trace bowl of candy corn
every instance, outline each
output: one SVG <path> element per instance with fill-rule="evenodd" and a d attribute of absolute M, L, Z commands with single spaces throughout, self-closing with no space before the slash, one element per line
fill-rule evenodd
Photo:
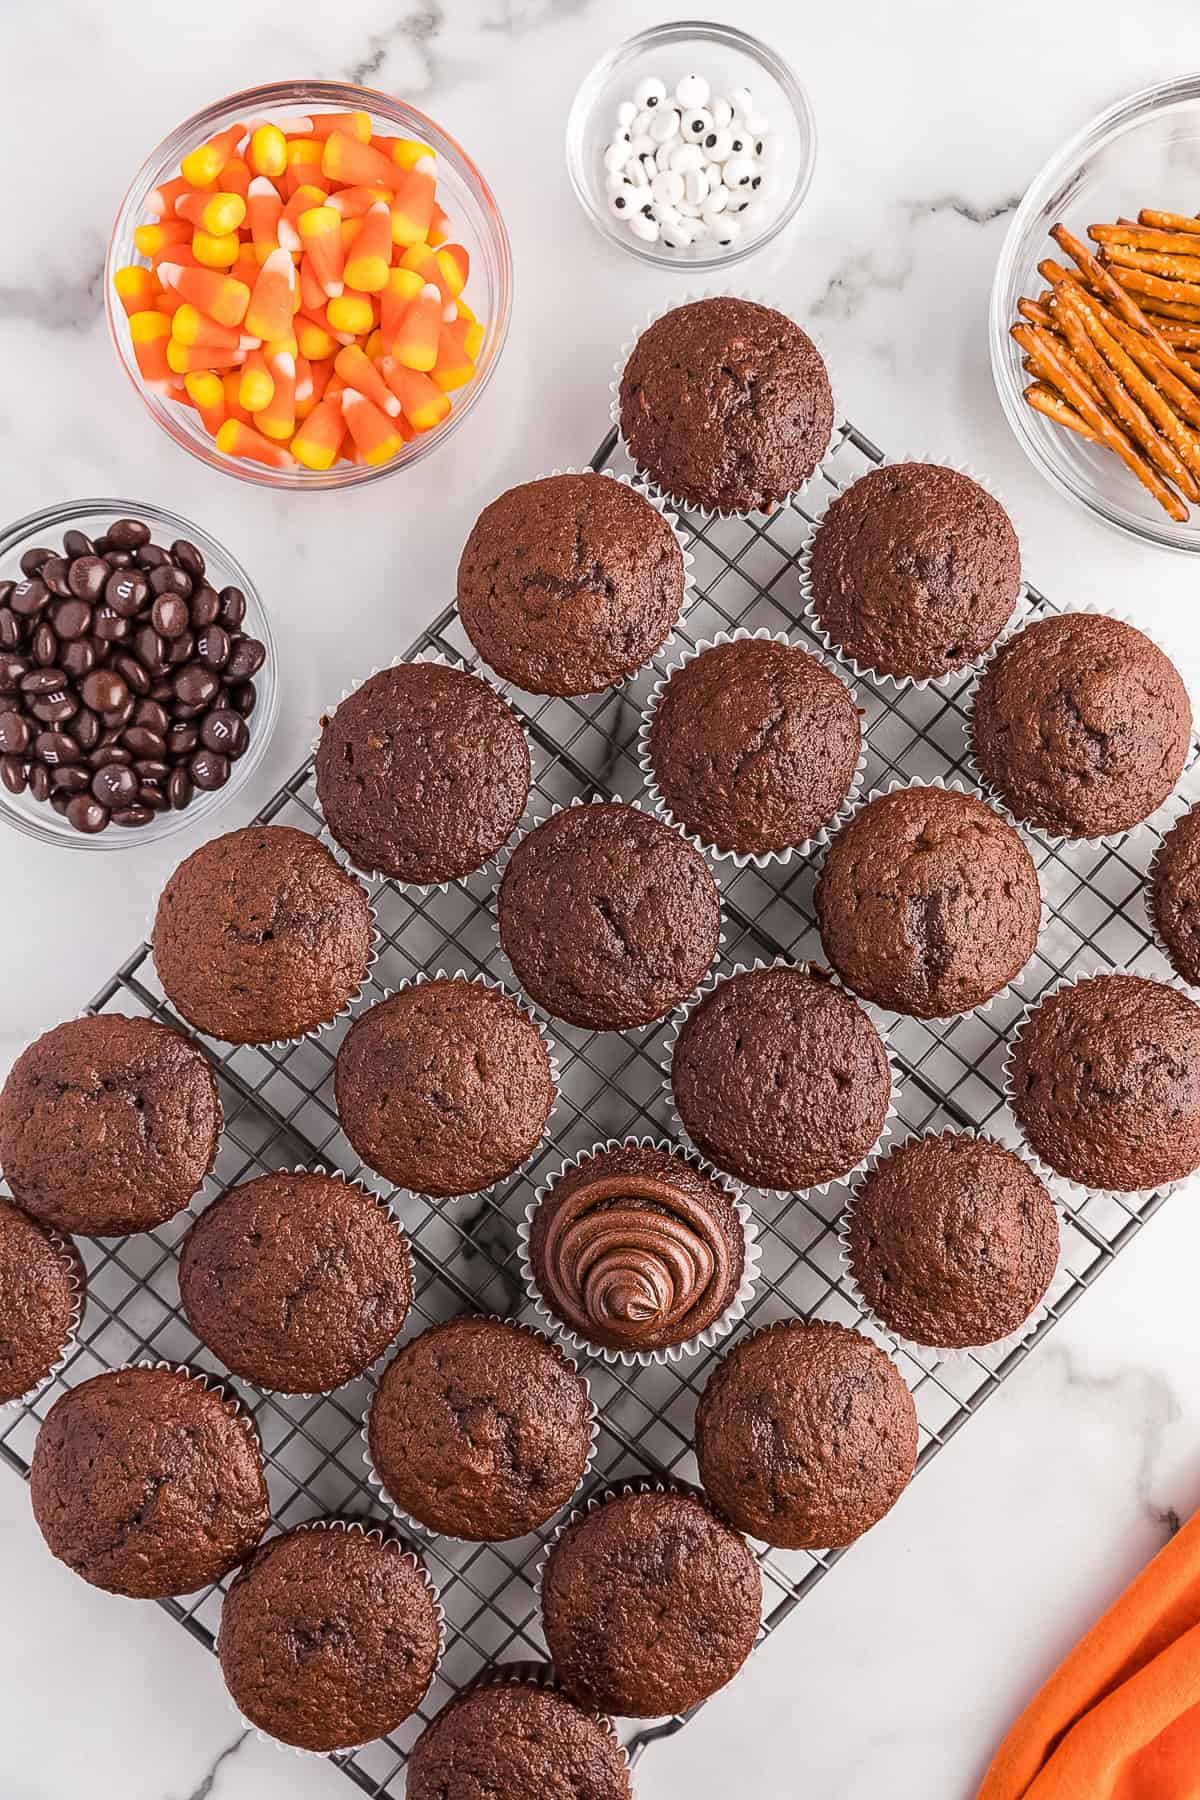
<path fill-rule="evenodd" d="M 177 443 L 215 468 L 264 485 L 291 488 L 354 486 L 409 465 L 445 439 L 480 397 L 504 347 L 511 302 L 511 259 L 507 234 L 489 186 L 465 152 L 433 120 L 387 95 L 340 83 L 294 81 L 243 91 L 186 120 L 143 164 L 123 201 L 108 252 L 105 282 L 108 322 L 123 365 L 157 422 Z"/>

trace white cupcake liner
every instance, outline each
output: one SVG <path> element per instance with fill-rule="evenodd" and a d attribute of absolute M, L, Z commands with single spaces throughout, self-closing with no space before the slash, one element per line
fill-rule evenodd
<path fill-rule="evenodd" d="M 1018 815 L 1005 797 L 984 775 L 975 758 L 972 733 L 975 706 L 980 686 L 996 655 L 1017 632 L 1011 632 L 997 640 L 975 671 L 971 684 L 960 700 L 963 720 L 964 765 L 982 794 L 1007 820 L 1057 853 L 1075 844 L 1091 844 L 1113 849 L 1134 831 L 1146 826 L 1160 835 L 1165 828 L 1159 823 L 1178 790 L 1178 780 L 1171 794 L 1147 818 L 1121 830 L 1085 837 L 1073 837 L 1052 832 Z M 1021 629 L 1050 620 L 1084 614 L 1112 619 L 1136 630 L 1153 644 L 1178 669 L 1178 660 L 1159 638 L 1122 611 L 1090 604 L 1081 604 L 1062 611 L 1041 611 L 1031 614 L 1022 621 Z M 1196 721 L 1193 713 L 1190 741 L 1196 743 Z"/>
<path fill-rule="evenodd" d="M 525 991 L 518 975 L 504 947 L 501 934 L 499 896 L 505 874 L 513 856 L 527 838 L 551 819 L 567 811 L 586 806 L 628 807 L 648 817 L 655 816 L 637 799 L 627 801 L 601 794 L 587 799 L 577 795 L 565 804 L 557 804 L 528 820 L 499 852 L 496 863 L 495 903 L 491 921 L 496 940 L 498 961 L 521 992 Z M 576 1030 L 607 1032 L 648 1029 L 669 1016 L 673 1009 L 670 1005 L 656 1019 L 639 1026 L 577 1026 L 555 1014 L 531 996 L 527 996 L 529 1004 L 547 1017 Z M 718 885 L 719 928 L 717 942 L 709 967 L 709 971 L 720 957 L 725 941 L 724 908 Z M 663 819 L 659 819 L 683 839 L 694 843 L 683 828 Z M 693 991 L 699 992 L 708 971 Z"/>
<path fill-rule="evenodd" d="M 839 975 L 838 980 L 860 1003 L 901 1019 L 914 1019 L 925 1025 L 947 1025 L 958 1019 L 983 1015 L 990 1011 L 999 999 L 1013 990 L 1029 966 L 1054 916 L 1042 890 L 1035 862 L 1034 871 L 1039 893 L 1039 919 L 1037 939 L 1029 957 L 1013 977 L 986 1000 L 956 1013 L 937 1015 L 913 1014 L 890 1008 L 858 994 L 849 981 Z M 876 788 L 859 798 L 847 823 L 877 800 L 898 791 L 933 788 L 978 799 L 991 806 L 990 796 L 977 794 L 957 777 L 949 779 L 939 776 L 927 780 L 919 777 L 907 780 L 893 779 L 884 787 Z M 1015 828 L 1015 821 L 1001 813 L 1005 823 Z M 818 873 L 818 883 L 824 871 L 824 857 Z"/>
<path fill-rule="evenodd" d="M 838 1229 L 840 1286 L 862 1315 L 862 1325 L 890 1351 L 902 1352 L 924 1368 L 960 1364 L 983 1356 L 991 1362 L 1000 1362 L 1034 1335 L 1050 1312 L 1050 1296 L 1063 1266 L 1063 1210 L 1053 1191 L 1047 1187 L 1059 1229 L 1059 1252 L 1055 1270 L 1041 1299 L 1023 1322 L 1005 1336 L 985 1344 L 970 1346 L 935 1346 L 918 1343 L 884 1322 L 866 1299 L 853 1270 L 850 1243 L 851 1218 L 864 1186 L 886 1158 L 874 1154 L 850 1188 Z M 985 1132 L 970 1128 L 947 1128 L 934 1133 L 915 1131 L 889 1149 L 890 1155 L 912 1143 L 932 1139 L 967 1137 L 1011 1150 Z"/>
<path fill-rule="evenodd" d="M 491 689 L 515 718 L 528 745 L 528 735 L 523 721 L 492 679 L 485 664 L 476 656 L 473 664 L 463 657 L 447 655 L 435 649 L 422 649 L 411 655 L 398 655 L 386 663 L 373 666 L 368 673 L 344 687 L 337 702 L 323 711 L 318 729 L 310 740 L 309 749 L 315 763 L 325 729 L 341 706 L 367 682 L 382 672 L 411 664 L 430 664 L 473 675 Z M 402 892 L 410 889 L 422 894 L 447 891 L 452 881 L 418 882 L 387 875 L 379 870 L 362 868 L 335 836 L 327 821 L 318 791 L 314 765 L 311 804 L 323 823 L 318 838 L 366 884 L 388 883 Z M 466 881 L 493 867 L 499 854 L 498 849 L 465 876 L 453 878 L 455 882 Z M 510 838 L 521 827 L 519 819 Z"/>
<path fill-rule="evenodd" d="M 1058 1170 L 1044 1160 L 1030 1142 L 1014 1105 L 1013 1082 L 1015 1050 L 1033 1015 L 1045 1002 L 1064 989 L 1077 986 L 1100 977 L 1122 976 L 1124 971 L 1099 965 L 1059 977 L 1044 989 L 1035 1000 L 1025 1004 L 1009 1035 L 1003 1069 L 1003 1092 L 1006 1105 L 1018 1132 L 1027 1159 L 1046 1184 L 1063 1189 L 1079 1204 L 1098 1196 L 1110 1196 L 1118 1200 L 1137 1201 L 1155 1195 L 1165 1198 L 1191 1178 L 1193 1171 L 1168 1181 L 1153 1183 L 1138 1189 L 1122 1189 L 1084 1184 Z M 1161 977 L 1133 976 L 1128 978 L 1149 981 L 1159 986 L 1174 989 L 1196 1005 L 1196 997 L 1179 977 L 1173 974 Z"/>
<path fill-rule="evenodd" d="M 894 1056 L 881 1009 L 853 994 L 839 978 L 811 960 L 794 961 L 783 956 L 770 959 L 758 958 L 752 963 L 738 963 L 726 972 L 711 974 L 694 995 L 672 1015 L 663 1048 L 663 1091 L 679 1140 L 697 1155 L 707 1171 L 728 1175 L 695 1145 L 678 1110 L 673 1089 L 672 1068 L 677 1039 L 690 1016 L 717 988 L 738 975 L 779 967 L 813 974 L 819 969 L 823 978 L 853 1001 L 867 1017 L 880 1038 L 891 1075 L 891 1093 L 878 1137 L 862 1158 L 846 1170 L 823 1181 L 793 1188 L 771 1187 L 748 1181 L 745 1186 L 766 1196 L 784 1199 L 794 1195 L 813 1193 L 826 1194 L 832 1186 L 851 1181 L 891 1135 L 902 1076 Z"/>
<path fill-rule="evenodd" d="M 481 1674 L 451 1699 L 442 1710 L 446 1711 L 462 1698 L 478 1689 L 511 1686 L 534 1686 L 545 1692 L 557 1695 L 588 1716 L 601 1726 L 619 1754 L 627 1776 L 631 1777 L 631 1767 L 628 1749 L 621 1743 L 614 1721 L 609 1715 L 582 1704 L 571 1696 L 555 1677 L 552 1667 L 548 1663 L 530 1660 L 499 1665 Z"/>
<path fill-rule="evenodd" d="M 55 1359 L 40 1377 L 22 1394 L 0 1402 L 0 1413 L 31 1406 L 61 1373 L 77 1348 L 78 1336 L 87 1297 L 86 1271 L 80 1254 L 70 1238 L 26 1214 L 48 1240 L 66 1271 L 72 1307 L 66 1335 Z M 8 1199 L 16 1211 L 25 1211 L 12 1196 L 0 1195 L 0 1200 Z"/>
<path fill-rule="evenodd" d="M 445 1614 L 439 1591 L 422 1559 L 405 1546 L 389 1525 L 379 1521 L 328 1516 L 304 1521 L 287 1528 L 277 1536 L 288 1536 L 297 1531 L 338 1531 L 374 1539 L 409 1563 L 419 1572 L 433 1601 L 438 1625 L 438 1648 L 426 1695 L 432 1685 L 445 1654 L 446 1634 Z M 244 1731 L 281 1753 L 307 1759 L 336 1761 L 380 1740 L 371 1738 L 330 1751 L 313 1750 L 284 1742 L 247 1719 L 226 1687 L 226 1699 L 230 1709 Z M 278 1540 L 264 1539 L 260 1548 Z"/>
<path fill-rule="evenodd" d="M 324 831 L 311 834 L 330 854 L 343 872 L 354 877 L 363 888 L 371 923 L 371 940 L 367 964 L 358 988 L 330 1018 L 321 1021 L 306 1031 L 287 1038 L 255 1040 L 236 1044 L 192 1024 L 162 986 L 165 1001 L 179 1019 L 187 1034 L 215 1044 L 230 1045 L 232 1050 L 282 1051 L 319 1038 L 340 1024 L 367 990 L 380 953 L 382 937 L 373 898 L 344 850 Z M 153 944 L 156 918 L 163 891 L 177 870 L 173 869 L 165 882 L 147 916 L 144 943 L 158 976 Z"/>
<path fill-rule="evenodd" d="M 754 1214 L 741 1198 L 742 1189 L 693 1150 L 683 1150 L 665 1138 L 633 1137 L 603 1140 L 563 1162 L 551 1177 L 540 1185 L 518 1224 L 518 1250 L 522 1280 L 540 1319 L 576 1353 L 627 1367 L 666 1366 L 710 1349 L 727 1337 L 744 1317 L 756 1291 L 762 1255 Z M 743 1271 L 738 1287 L 727 1308 L 708 1326 L 689 1339 L 655 1350 L 617 1349 L 595 1343 L 581 1335 L 552 1310 L 539 1287 L 531 1259 L 530 1246 L 534 1217 L 549 1194 L 570 1171 L 612 1151 L 633 1147 L 652 1149 L 676 1156 L 723 1189 L 741 1224 L 744 1243 Z"/>
<path fill-rule="evenodd" d="M 838 644 L 822 623 L 812 591 L 811 576 L 812 553 L 818 533 L 831 507 L 862 480 L 868 479 L 877 469 L 915 463 L 938 467 L 963 475 L 985 491 L 1004 511 L 1014 529 L 1020 549 L 1022 538 L 1010 506 L 989 479 L 972 466 L 917 452 L 898 455 L 885 455 L 877 465 L 829 496 L 819 514 L 810 523 L 796 560 L 803 622 L 807 630 L 823 645 L 828 654 L 856 679 L 899 694 L 923 691 L 931 687 L 945 689 L 963 682 L 982 669 L 996 650 L 1030 620 L 1032 607 L 1023 570 L 1013 610 L 992 644 L 983 653 L 939 675 L 919 678 L 893 675 L 860 663 Z"/>
<path fill-rule="evenodd" d="M 386 1199 L 398 1192 L 424 1200 L 433 1208 L 488 1194 L 526 1168 L 551 1136 L 551 1125 L 561 1099 L 560 1065 L 551 1035 L 521 994 L 496 977 L 483 973 L 468 975 L 463 969 L 449 970 L 440 967 L 433 971 L 424 970 L 392 987 L 379 988 L 365 1000 L 361 994 L 354 1004 L 354 1022 L 395 996 L 432 981 L 461 981 L 496 991 L 511 1001 L 536 1029 L 547 1053 L 553 1090 L 552 1102 L 537 1143 L 519 1164 L 484 1187 L 453 1196 L 434 1196 L 392 1181 L 361 1159 L 354 1179 Z M 376 1182 L 383 1184 L 381 1189 L 373 1186 Z"/>
<path fill-rule="evenodd" d="M 1154 817 L 1155 823 L 1149 826 L 1158 841 L 1145 873 L 1139 896 L 1146 930 L 1173 975 L 1194 993 L 1200 986 L 1200 982 L 1191 982 L 1178 971 L 1174 958 L 1158 927 L 1153 908 L 1153 893 L 1157 878 L 1159 861 L 1168 836 L 1186 814 L 1200 805 L 1200 800 L 1190 802 L 1177 788 Z"/>
<path fill-rule="evenodd" d="M 467 1538 L 430 1526 L 406 1510 L 394 1499 L 376 1468 L 370 1447 L 370 1421 L 378 1391 L 376 1381 L 363 1413 L 360 1434 L 363 1443 L 362 1460 L 366 1470 L 368 1485 L 400 1524 L 409 1528 L 423 1540 L 476 1545 L 501 1541 L 520 1541 Z M 598 1451 L 600 1423 L 600 1415 L 586 1377 L 581 1374 L 575 1361 L 558 1342 L 539 1329 L 496 1314 L 465 1314 L 460 1316 L 503 1325 L 519 1331 L 556 1351 L 563 1361 L 578 1378 L 584 1390 L 590 1414 L 590 1443 L 586 1461 L 575 1488 L 563 1505 L 567 1508 L 573 1504 L 592 1471 Z M 526 1536 L 544 1529 L 562 1508 L 560 1507 L 539 1525 L 519 1536 Z M 418 1342 L 423 1333 L 408 1342 Z"/>
<path fill-rule="evenodd" d="M 746 853 L 720 849 L 675 817 L 658 786 L 649 746 L 656 714 L 671 679 L 685 667 L 710 650 L 726 644 L 747 641 L 771 641 L 801 651 L 825 668 L 831 666 L 808 646 L 782 632 L 772 632 L 765 626 L 752 631 L 743 626 L 700 641 L 663 670 L 648 696 L 637 737 L 637 757 L 653 812 L 665 823 L 682 833 L 693 845 L 715 862 L 729 861 L 738 870 L 750 865 L 761 870 L 773 865 L 786 866 L 795 857 L 803 858 L 828 844 L 832 835 L 849 819 L 860 794 L 867 762 L 868 748 L 865 733 L 861 733 L 860 752 L 849 787 L 833 817 L 810 837 L 785 849 Z M 848 689 L 858 711 L 855 695 Z"/>
<path fill-rule="evenodd" d="M 409 1313 L 415 1301 L 416 1273 L 411 1243 L 401 1221 L 386 1198 L 360 1181 L 350 1178 L 340 1169 L 296 1163 L 286 1170 L 268 1170 L 222 1188 L 212 1204 L 253 1181 L 269 1178 L 272 1174 L 312 1175 L 339 1182 L 357 1191 L 377 1206 L 400 1237 L 407 1261 L 411 1293 Z M 375 1377 L 394 1347 L 395 1338 L 362 1370 L 331 1387 L 314 1390 L 277 1389 L 230 1370 L 229 1377 L 257 1393 L 285 1400 L 317 1399 L 334 1393 L 356 1381 Z M 220 1360 L 219 1353 L 206 1342 L 194 1325 L 181 1300 L 180 1306 L 189 1327 L 209 1352 Z"/>
<path fill-rule="evenodd" d="M 634 456 L 621 428 L 620 409 L 620 388 L 628 361 L 641 335 L 659 320 L 685 306 L 716 298 L 734 299 L 765 307 L 791 318 L 785 309 L 776 305 L 761 292 L 741 289 L 709 288 L 689 291 L 677 300 L 653 309 L 631 328 L 631 335 L 614 363 L 614 377 L 610 385 L 610 418 L 622 446 L 641 479 L 652 492 L 689 517 L 711 522 L 717 518 L 752 518 L 763 509 L 755 509 L 748 513 L 700 507 L 671 494 Z M 763 516 L 781 511 L 807 490 L 819 472 L 846 428 L 829 357 L 824 343 L 818 332 L 807 324 L 793 320 L 811 341 L 821 358 L 831 390 L 833 416 L 829 440 L 818 457 L 811 474 L 785 497 L 771 505 Z"/>

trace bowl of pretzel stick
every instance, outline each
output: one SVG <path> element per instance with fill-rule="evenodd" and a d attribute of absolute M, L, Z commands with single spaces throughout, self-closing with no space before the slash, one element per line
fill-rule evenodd
<path fill-rule="evenodd" d="M 1031 185 L 1013 219 L 999 262 L 991 296 L 990 333 L 993 376 L 1007 418 L 1024 450 L 1048 479 L 1113 527 L 1139 539 L 1183 551 L 1200 552 L 1200 78 L 1198 74 L 1143 90 L 1098 116 L 1047 164 Z"/>

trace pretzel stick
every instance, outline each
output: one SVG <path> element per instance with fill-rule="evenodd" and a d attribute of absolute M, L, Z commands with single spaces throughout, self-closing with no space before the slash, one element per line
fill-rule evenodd
<path fill-rule="evenodd" d="M 1086 372 L 1076 364 L 1060 326 L 1056 321 L 1049 326 L 1041 327 L 1051 333 L 1063 356 L 1072 366 L 1076 378 L 1099 410 L 1103 412 L 1105 405 L 1102 396 Z M 1027 353 L 1023 360 L 1025 369 L 1041 383 L 1057 390 L 1059 385 L 1057 374 L 1053 366 L 1039 357 L 1035 349 Z M 1040 325 L 1039 321 L 1031 319 L 1030 323 Z M 1068 397 L 1062 396 L 1066 402 Z"/>
<path fill-rule="evenodd" d="M 1169 359 L 1169 346 L 1158 335 L 1156 328 L 1137 302 L 1088 249 L 1060 223 L 1052 229 L 1051 236 L 1058 245 L 1085 273 L 1096 290 L 1128 324 L 1158 342 Z"/>
<path fill-rule="evenodd" d="M 1053 385 L 1097 435 L 1099 441 L 1119 457 L 1173 519 L 1183 524 L 1189 518 L 1186 505 L 1091 397 L 1086 388 L 1079 380 L 1073 356 L 1062 348 L 1054 336 L 1038 326 L 1022 322 L 1010 327 L 1010 333 L 1021 347 L 1037 357 L 1039 364 L 1053 373 Z"/>
<path fill-rule="evenodd" d="M 1200 500 L 1200 489 L 1174 444 L 1159 431 L 1146 403 L 1147 389 L 1171 419 L 1176 434 L 1184 429 L 1101 324 L 1086 309 L 1086 303 L 1078 291 L 1064 284 L 1055 297 L 1054 308 L 1062 322 L 1074 357 L 1099 388 L 1120 425 L 1136 441 L 1159 471 L 1190 501 Z M 1142 386 L 1136 397 L 1123 382 L 1130 374 Z M 1109 365 L 1113 356 L 1122 363 L 1119 371 Z"/>
<path fill-rule="evenodd" d="M 1194 384 L 1190 386 L 1175 375 L 1174 370 L 1161 361 L 1147 341 L 1110 316 L 1106 322 L 1111 333 L 1189 425 L 1200 429 L 1200 399 L 1196 398 L 1200 388 L 1193 371 L 1187 371 Z"/>
<path fill-rule="evenodd" d="M 1123 245 L 1137 249 L 1179 254 L 1192 257 L 1200 256 L 1200 245 L 1195 234 L 1169 232 L 1142 227 L 1135 224 L 1093 225 L 1088 227 L 1088 236 L 1102 246 Z"/>
<path fill-rule="evenodd" d="M 1200 285 L 1183 279 L 1167 278 L 1135 268 L 1114 265 L 1110 271 L 1114 278 L 1127 293 L 1144 294 L 1160 300 L 1200 307 Z"/>
<path fill-rule="evenodd" d="M 1102 444 L 1100 438 L 1054 388 L 1038 380 L 1024 389 L 1024 398 L 1031 408 L 1093 443 Z M 1032 364 L 1033 358 L 1026 358 L 1027 363 Z"/>
<path fill-rule="evenodd" d="M 1050 258 L 1040 260 L 1037 266 L 1039 274 L 1053 287 L 1065 281 L 1070 281 L 1081 287 L 1088 287 L 1089 283 L 1084 275 L 1077 270 L 1067 268 Z"/>
<path fill-rule="evenodd" d="M 1176 281 L 1194 283 L 1200 279 L 1200 256 L 1170 254 L 1149 250 L 1142 250 L 1114 243 L 1103 247 L 1102 255 L 1106 265 L 1117 265 L 1143 271 Z M 1200 251 L 1200 239 L 1196 248 Z"/>
<path fill-rule="evenodd" d="M 1139 297 L 1144 316 L 1150 329 L 1146 335 L 1153 335 L 1160 321 L 1165 318 L 1200 325 L 1200 305 L 1178 302 L 1160 298 L 1154 295 L 1141 294 Z M 1136 271 L 1122 271 L 1122 273 L 1138 279 L 1150 280 L 1152 277 L 1139 277 Z M 1170 351 L 1169 341 L 1163 339 L 1159 346 L 1164 353 Z"/>
<path fill-rule="evenodd" d="M 1177 323 L 1166 323 L 1160 326 L 1160 332 L 1172 345 L 1178 355 L 1186 351 L 1200 350 L 1200 329 Z"/>
<path fill-rule="evenodd" d="M 1142 225 L 1185 234 L 1200 234 L 1200 218 L 1176 213 L 1150 209 L 1142 209 L 1139 213 L 1139 221 Z"/>

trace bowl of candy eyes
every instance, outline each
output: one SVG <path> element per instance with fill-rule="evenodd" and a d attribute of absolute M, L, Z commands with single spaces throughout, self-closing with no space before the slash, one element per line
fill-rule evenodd
<path fill-rule="evenodd" d="M 110 329 L 123 366 L 157 422 L 176 442 L 212 466 L 260 484 L 283 487 L 342 487 L 368 481 L 417 461 L 456 428 L 483 392 L 504 346 L 511 302 L 511 259 L 507 235 L 490 189 L 465 152 L 429 118 L 386 95 L 338 83 L 292 82 L 240 92 L 186 121 L 146 160 L 125 197 L 110 242 L 104 281 Z"/>
<path fill-rule="evenodd" d="M 807 192 L 815 161 L 816 139 L 811 107 L 802 85 L 787 64 L 769 47 L 731 27 L 687 21 L 655 27 L 631 39 L 596 65 L 579 88 L 568 119 L 566 154 L 571 182 L 585 213 L 608 240 L 659 267 L 682 264 L 694 271 L 726 266 L 767 245 L 790 223 Z"/>

